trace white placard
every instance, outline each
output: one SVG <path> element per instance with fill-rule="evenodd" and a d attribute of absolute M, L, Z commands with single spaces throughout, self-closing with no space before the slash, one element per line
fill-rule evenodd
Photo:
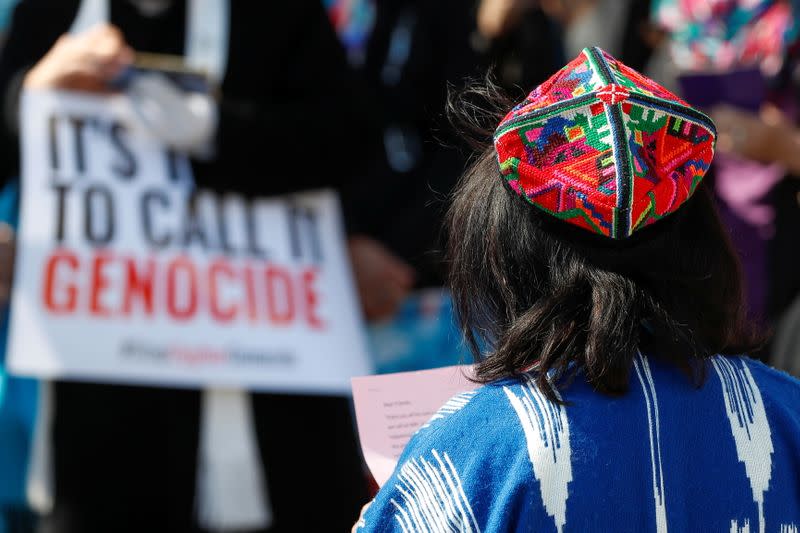
<path fill-rule="evenodd" d="M 9 346 L 9 368 L 17 374 L 51 378 L 193 386 L 228 386 L 287 392 L 348 393 L 350 377 L 370 372 L 362 322 L 346 254 L 337 195 L 324 191 L 260 200 L 191 190 L 184 158 L 173 156 L 137 124 L 125 96 L 89 96 L 65 93 L 27 92 L 22 101 L 22 198 Z M 302 165 L 294 176 L 270 176 L 268 161 L 252 161 L 252 180 L 302 179 Z"/>

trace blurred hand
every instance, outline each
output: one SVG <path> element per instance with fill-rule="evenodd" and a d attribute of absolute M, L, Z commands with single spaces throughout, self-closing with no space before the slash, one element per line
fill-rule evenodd
<path fill-rule="evenodd" d="M 518 23 L 522 15 L 528 10 L 536 6 L 537 4 L 536 0 L 481 0 L 478 10 L 477 17 L 477 25 L 478 29 L 483 36 L 488 39 L 493 39 L 501 36 L 514 28 Z"/>
<path fill-rule="evenodd" d="M 0 308 L 8 304 L 13 276 L 15 253 L 15 232 L 7 223 L 0 223 Z"/>
<path fill-rule="evenodd" d="M 389 318 L 395 314 L 403 300 L 413 287 L 415 274 L 411 267 L 393 254 L 380 243 L 367 237 L 361 236 L 350 237 L 348 243 L 349 253 L 352 264 L 358 292 L 365 315 L 368 321 L 373 321 Z"/>
<path fill-rule="evenodd" d="M 766 104 L 758 114 L 742 111 L 729 106 L 722 106 L 714 108 L 711 115 L 716 125 L 718 133 L 717 148 L 721 153 L 733 153 L 746 158 L 766 163 L 781 163 L 794 173 L 800 172 L 800 133 L 778 108 Z"/>
<path fill-rule="evenodd" d="M 584 15 L 596 2 L 596 0 L 539 0 L 539 4 L 543 12 L 560 23 L 564 26 L 569 25 L 572 21 L 577 19 Z"/>
<path fill-rule="evenodd" d="M 61 36 L 50 50 L 27 74 L 23 83 L 24 87 L 38 89 L 62 89 L 93 92 L 108 92 L 108 83 L 120 74 L 122 70 L 133 62 L 135 52 L 125 43 L 122 33 L 114 26 L 107 24 L 100 24 L 76 36 L 66 34 Z"/>

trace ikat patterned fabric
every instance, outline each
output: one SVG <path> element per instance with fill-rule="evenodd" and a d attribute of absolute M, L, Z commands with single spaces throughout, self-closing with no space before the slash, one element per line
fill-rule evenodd
<path fill-rule="evenodd" d="M 798 533 L 800 525 L 800 382 L 755 361 L 740 357 L 715 357 L 707 361 L 707 380 L 699 389 L 679 369 L 639 353 L 632 370 L 629 393 L 617 398 L 600 395 L 582 378 L 560 392 L 566 406 L 548 401 L 530 376 L 499 381 L 454 399 L 413 437 L 400 458 L 397 468 L 354 528 L 357 533 L 499 533 L 504 532 L 535 533 Z"/>
<path fill-rule="evenodd" d="M 586 48 L 582 54 L 533 91 L 502 120 L 495 133 L 494 142 L 502 176 L 509 186 L 534 206 L 564 221 L 612 239 L 625 239 L 634 232 L 674 212 L 689 199 L 707 171 L 713 158 L 716 130 L 709 118 L 655 82 L 623 64 L 599 48 Z"/>

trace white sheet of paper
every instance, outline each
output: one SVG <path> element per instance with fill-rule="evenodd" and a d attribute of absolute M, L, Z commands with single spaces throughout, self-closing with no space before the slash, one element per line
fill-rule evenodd
<path fill-rule="evenodd" d="M 372 474 L 379 486 L 383 485 L 391 475 L 404 448 L 414 433 L 448 400 L 457 394 L 476 389 L 480 385 L 468 380 L 472 367 L 465 365 L 429 370 L 352 378 L 352 387 L 360 441 L 365 459 Z"/>

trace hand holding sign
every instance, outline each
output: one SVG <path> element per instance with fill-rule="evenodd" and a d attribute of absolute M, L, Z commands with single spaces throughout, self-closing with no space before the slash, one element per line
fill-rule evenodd
<path fill-rule="evenodd" d="M 75 36 L 67 34 L 60 37 L 48 53 L 28 72 L 23 83 L 25 89 L 62 89 L 92 92 L 104 92 L 108 90 L 108 84 L 133 62 L 134 52 L 125 42 L 122 33 L 114 26 L 107 24 L 100 24 L 85 32 Z"/>
<path fill-rule="evenodd" d="M 415 274 L 412 268 L 393 254 L 377 241 L 363 236 L 356 236 L 349 239 L 348 248 L 355 275 L 359 296 L 367 320 L 381 320 L 391 317 L 399 308 L 402 302 L 413 287 Z"/>

